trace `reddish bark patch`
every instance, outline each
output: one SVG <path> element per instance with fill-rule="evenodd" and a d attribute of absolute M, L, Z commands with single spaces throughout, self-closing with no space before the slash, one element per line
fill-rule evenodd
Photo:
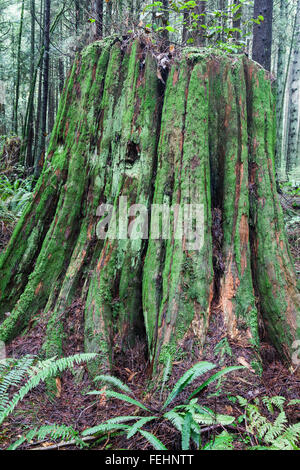
<path fill-rule="evenodd" d="M 229 124 L 229 118 L 232 108 L 230 104 L 228 103 L 226 103 L 225 110 L 225 115 L 224 124 L 225 128 L 227 128 Z"/>
<path fill-rule="evenodd" d="M 41 290 L 43 285 L 41 281 L 36 288 L 35 291 L 35 295 L 38 295 Z"/>
<path fill-rule="evenodd" d="M 107 239 L 106 243 L 106 247 L 102 250 L 101 257 L 97 265 L 97 269 L 96 267 L 97 272 L 100 272 L 102 268 L 103 267 L 107 265 L 108 263 L 114 248 L 113 244 L 110 244 L 109 250 L 107 254 L 107 249 L 109 242 Z"/>
<path fill-rule="evenodd" d="M 175 86 L 178 81 L 179 75 L 179 71 L 177 68 L 174 72 L 173 77 L 172 85 Z"/>
<path fill-rule="evenodd" d="M 52 151 L 49 152 L 47 158 L 47 160 L 51 161 L 49 160 L 51 160 L 54 153 L 53 149 Z"/>

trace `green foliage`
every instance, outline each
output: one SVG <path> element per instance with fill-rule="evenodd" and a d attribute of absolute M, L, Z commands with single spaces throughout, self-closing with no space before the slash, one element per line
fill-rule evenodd
<path fill-rule="evenodd" d="M 289 425 L 287 416 L 284 410 L 285 398 L 281 396 L 267 397 L 262 397 L 261 402 L 259 399 L 255 399 L 254 403 L 249 403 L 242 397 L 238 396 L 238 402 L 245 410 L 243 417 L 246 424 L 246 431 L 258 438 L 260 445 L 254 447 L 255 449 L 284 450 L 300 450 L 300 423 Z M 273 420 L 268 419 L 262 412 L 262 405 L 264 405 L 267 411 L 272 415 L 278 414 Z M 293 400 L 286 405 L 291 406 L 299 404 L 300 400 Z"/>
<path fill-rule="evenodd" d="M 223 431 L 223 432 L 218 435 L 217 435 L 212 439 L 204 446 L 203 450 L 211 450 L 215 451 L 220 450 L 231 450 L 234 448 L 233 444 L 235 437 L 235 436 L 231 434 L 226 431 Z"/>
<path fill-rule="evenodd" d="M 81 448 L 88 446 L 79 436 L 79 432 L 74 430 L 71 426 L 61 425 L 53 424 L 55 425 L 45 425 L 38 429 L 36 428 L 31 430 L 24 436 L 19 439 L 9 446 L 7 450 L 15 450 L 26 441 L 31 442 L 34 438 L 38 441 L 42 441 L 48 438 L 54 441 L 59 440 L 63 440 L 65 443 L 71 440 L 75 442 L 73 443 Z"/>
<path fill-rule="evenodd" d="M 218 342 L 214 349 L 214 352 L 215 354 L 220 356 L 220 361 L 222 364 L 225 355 L 232 357 L 232 351 L 227 338 L 226 337 L 224 338 Z"/>
<path fill-rule="evenodd" d="M 32 192 L 31 188 L 32 184 L 32 179 L 31 177 L 24 179 L 18 178 L 12 181 L 5 175 L 0 175 L 0 208 L 1 212 L 6 213 L 12 220 L 16 218 L 20 217 L 25 207 L 32 197 Z"/>
<path fill-rule="evenodd" d="M 144 8 L 144 13 L 149 11 L 154 12 L 158 23 L 147 23 L 146 27 L 151 29 L 156 33 L 166 30 L 177 35 L 185 27 L 188 37 L 187 44 L 192 44 L 196 42 L 195 38 L 200 35 L 202 39 L 207 40 L 207 47 L 216 47 L 230 53 L 235 53 L 240 51 L 246 45 L 247 39 L 250 35 L 251 27 L 253 23 L 260 24 L 265 18 L 261 15 L 255 18 L 244 19 L 242 15 L 242 7 L 251 7 L 255 2 L 247 0 L 240 0 L 231 4 L 227 4 L 223 10 L 217 9 L 210 11 L 206 9 L 205 13 L 199 13 L 198 6 L 198 1 L 170 1 L 167 9 L 161 1 L 152 2 Z M 239 22 L 239 27 L 236 27 L 237 22 Z M 170 18 L 172 18 L 172 25 L 171 23 Z M 246 33 L 242 31 L 250 31 Z"/>
<path fill-rule="evenodd" d="M 34 356 L 25 356 L 20 359 L 6 359 L 0 363 L 0 424 L 2 424 L 6 417 L 11 414 L 17 405 L 25 396 L 30 391 L 39 385 L 43 381 L 56 376 L 61 372 L 78 364 L 94 359 L 97 354 L 78 354 L 71 356 L 58 359 L 54 357 L 43 361 L 38 361 Z M 12 387 L 17 387 L 19 388 L 10 399 L 9 393 Z M 25 380 L 24 384 L 19 386 Z"/>
<path fill-rule="evenodd" d="M 128 439 L 133 437 L 138 431 L 157 450 L 166 450 L 165 445 L 154 435 L 143 429 L 143 426 L 154 420 L 168 420 L 181 435 L 181 446 L 183 450 L 189 450 L 191 439 L 199 449 L 201 441 L 201 426 L 218 424 L 223 425 L 234 423 L 234 417 L 230 416 L 217 414 L 209 408 L 200 405 L 197 398 L 190 399 L 193 395 L 200 393 L 205 387 L 219 378 L 219 377 L 238 369 L 244 369 L 241 366 L 231 367 L 224 369 L 203 382 L 184 404 L 177 405 L 168 411 L 164 411 L 193 381 L 214 368 L 214 364 L 205 361 L 196 364 L 187 371 L 176 383 L 158 412 L 154 415 L 152 415 L 151 409 L 147 408 L 144 404 L 134 398 L 133 393 L 128 386 L 118 379 L 110 376 L 98 376 L 95 380 L 104 382 L 108 386 L 127 392 L 128 395 L 111 390 L 94 391 L 89 394 L 104 394 L 110 398 L 116 398 L 129 404 L 134 405 L 145 412 L 149 413 L 150 416 L 120 416 L 106 421 L 96 426 L 85 430 L 82 435 L 87 436 L 107 433 L 113 431 L 118 431 L 126 434 Z M 166 368 L 168 372 L 164 374 L 163 385 L 165 384 L 165 379 L 169 372 L 170 366 L 167 362 Z M 134 420 L 133 424 L 128 423 Z"/>

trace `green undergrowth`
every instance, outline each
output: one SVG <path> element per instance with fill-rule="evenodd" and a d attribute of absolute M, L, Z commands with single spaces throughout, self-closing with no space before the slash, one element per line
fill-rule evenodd
<path fill-rule="evenodd" d="M 136 396 L 134 389 L 113 375 L 98 375 L 94 380 L 100 387 L 87 393 L 108 404 L 112 401 L 114 410 L 117 403 L 121 404 L 122 414 L 116 415 L 97 424 L 81 430 L 68 423 L 56 424 L 41 423 L 40 427 L 24 425 L 22 434 L 7 445 L 7 434 L 3 428 L 11 414 L 19 412 L 16 408 L 20 401 L 42 381 L 49 377 L 54 377 L 68 369 L 73 369 L 76 364 L 95 360 L 95 354 L 79 354 L 74 356 L 43 361 L 39 361 L 33 356 L 25 356 L 20 359 L 10 359 L 0 362 L 0 423 L 2 427 L 0 434 L 0 446 L 2 438 L 6 443 L 6 449 L 35 448 L 45 442 L 52 448 L 68 447 L 82 449 L 96 448 L 100 445 L 102 449 L 117 449 L 120 444 L 126 449 L 126 443 L 137 445 L 141 438 L 147 442 L 147 447 L 162 450 L 300 450 L 300 423 L 290 422 L 291 411 L 296 411 L 300 404 L 300 399 L 288 400 L 281 396 L 266 396 L 250 399 L 240 396 L 229 395 L 228 399 L 238 412 L 234 414 L 224 407 L 225 412 L 219 412 L 207 406 L 206 401 L 214 389 L 221 390 L 228 374 L 236 373 L 245 367 L 239 366 L 226 367 L 212 374 L 217 365 L 206 361 L 195 364 L 182 375 L 172 387 L 168 386 L 169 378 L 162 382 L 155 392 L 148 394 L 143 398 Z M 152 395 L 160 395 L 159 401 Z M 163 389 L 165 398 L 161 400 Z"/>

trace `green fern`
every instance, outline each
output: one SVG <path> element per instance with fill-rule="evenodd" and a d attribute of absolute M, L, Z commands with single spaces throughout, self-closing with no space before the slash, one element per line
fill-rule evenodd
<path fill-rule="evenodd" d="M 219 379 L 225 375 L 229 373 L 240 369 L 244 369 L 244 366 L 232 366 L 224 369 L 220 371 L 213 375 L 204 382 L 189 396 L 189 399 L 193 398 L 196 395 L 206 387 L 210 384 L 214 382 Z"/>
<path fill-rule="evenodd" d="M 289 425 L 287 417 L 283 408 L 286 398 L 279 396 L 273 397 L 262 397 L 261 402 L 272 415 L 275 413 L 274 406 L 279 410 L 277 417 L 272 421 L 262 414 L 262 412 L 259 407 L 260 402 L 257 398 L 255 404 L 251 404 L 241 397 L 237 397 L 239 402 L 245 409 L 245 414 L 246 430 L 250 433 L 258 437 L 262 444 L 255 447 L 256 449 L 287 450 L 299 450 L 300 438 L 300 423 Z M 298 404 L 298 400 L 293 400 L 291 404 Z"/>
<path fill-rule="evenodd" d="M 283 411 L 283 406 L 286 400 L 284 397 L 280 396 L 268 397 L 267 396 L 262 398 L 262 401 L 267 408 L 270 413 L 273 414 L 274 414 L 274 406 L 280 410 L 281 411 Z"/>
<path fill-rule="evenodd" d="M 172 369 L 172 357 L 170 353 L 167 353 L 166 363 L 165 366 L 163 375 L 161 388 L 160 395 L 160 401 L 162 398 L 162 394 L 168 379 L 171 373 Z"/>
<path fill-rule="evenodd" d="M 116 388 L 117 388 L 130 395 L 132 394 L 132 392 L 130 388 L 119 379 L 113 376 L 107 375 L 102 375 L 95 377 L 94 381 L 100 381 L 113 386 Z"/>
<path fill-rule="evenodd" d="M 204 450 L 211 450 L 215 451 L 220 450 L 232 450 L 234 446 L 233 445 L 234 440 L 235 436 L 230 434 L 226 431 L 223 431 L 222 433 L 216 436 L 209 442 L 204 446 Z"/>
<path fill-rule="evenodd" d="M 150 444 L 157 450 L 167 450 L 167 449 L 161 441 L 154 435 L 145 430 L 139 429 L 139 431 L 143 437 L 145 437 Z"/>
<path fill-rule="evenodd" d="M 129 439 L 135 435 L 137 431 L 138 431 L 147 423 L 153 420 L 159 418 L 156 416 L 152 416 L 148 417 L 143 417 L 138 420 L 135 424 L 131 426 L 129 431 L 127 435 L 128 440 Z"/>
<path fill-rule="evenodd" d="M 0 396 L 0 424 L 2 424 L 4 420 L 14 409 L 17 405 L 26 395 L 29 391 L 38 386 L 40 382 L 44 381 L 49 378 L 57 376 L 61 372 L 76 365 L 96 358 L 96 354 L 90 353 L 88 354 L 79 354 L 59 359 L 53 358 L 38 362 L 36 365 L 33 365 L 35 359 L 31 356 L 25 356 L 21 359 L 17 361 L 16 365 L 9 370 L 5 370 L 5 365 L 0 372 L 0 381 L 1 385 Z M 10 400 L 8 393 L 10 387 L 18 386 L 22 380 L 27 376 L 29 377 L 25 384 L 23 384 Z M 28 369 L 24 370 L 27 365 Z"/>
<path fill-rule="evenodd" d="M 15 450 L 26 441 L 31 442 L 34 438 L 40 441 L 44 441 L 47 437 L 53 441 L 62 440 L 66 442 L 74 440 L 75 444 L 81 448 L 88 446 L 79 436 L 79 432 L 74 430 L 71 426 L 61 425 L 53 424 L 55 425 L 45 425 L 38 429 L 34 429 L 29 431 L 25 436 L 23 436 L 11 445 L 9 446 L 8 450 Z"/>
<path fill-rule="evenodd" d="M 176 406 L 170 411 L 164 412 L 165 408 L 188 386 L 197 378 L 216 367 L 214 364 L 207 362 L 201 362 L 190 368 L 177 382 L 161 408 L 157 416 L 147 416 L 143 417 L 135 416 L 127 416 L 114 418 L 91 428 L 85 430 L 82 434 L 84 436 L 103 434 L 113 431 L 119 431 L 127 434 L 127 438 L 130 439 L 138 432 L 143 435 L 154 448 L 160 450 L 165 450 L 165 447 L 157 437 L 141 428 L 152 420 L 159 419 L 168 420 L 181 434 L 181 446 L 183 450 L 189 450 L 191 439 L 199 449 L 201 441 L 201 425 L 214 424 L 232 424 L 235 418 L 231 416 L 217 414 L 208 408 L 199 406 L 197 398 L 192 399 L 187 403 Z M 134 398 L 131 389 L 118 379 L 114 377 L 101 375 L 95 380 L 105 382 L 108 386 L 122 390 L 125 394 L 110 390 L 88 392 L 94 395 L 105 394 L 105 396 L 121 400 L 129 404 L 134 405 L 146 412 L 151 413 L 149 409 L 143 404 Z M 238 366 L 224 369 L 206 380 L 196 391 L 198 393 L 211 383 L 228 373 L 244 367 Z M 167 363 L 164 374 L 163 383 L 166 381 L 171 365 Z M 135 420 L 135 423 L 129 425 L 128 421 Z"/>
<path fill-rule="evenodd" d="M 192 367 L 178 380 L 173 389 L 169 395 L 162 408 L 165 409 L 180 393 L 198 377 L 215 368 L 216 367 L 213 363 L 203 361 L 203 362 L 198 363 Z"/>
<path fill-rule="evenodd" d="M 17 387 L 24 379 L 28 373 L 28 371 L 33 364 L 36 359 L 32 356 L 25 356 L 20 359 L 7 359 L 1 362 L 0 363 L 0 415 L 6 408 L 9 404 L 10 400 L 8 392 L 10 388 Z"/>
<path fill-rule="evenodd" d="M 149 411 L 142 403 L 124 394 L 120 394 L 120 393 L 109 390 L 104 391 L 106 392 L 100 391 L 96 391 L 88 392 L 88 394 L 93 395 L 100 395 L 104 394 L 108 397 L 114 398 L 125 401 L 126 402 L 130 404 L 135 405 L 140 408 L 146 411 Z"/>

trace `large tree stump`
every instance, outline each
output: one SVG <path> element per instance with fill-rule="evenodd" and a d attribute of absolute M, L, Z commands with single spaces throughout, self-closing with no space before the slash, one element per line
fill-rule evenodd
<path fill-rule="evenodd" d="M 269 339 L 287 362 L 291 363 L 294 341 L 300 338 L 299 294 L 285 234 L 281 209 L 277 199 L 274 175 L 274 102 L 267 72 L 243 56 L 228 57 L 211 51 L 188 51 L 171 66 L 165 88 L 157 76 L 157 64 L 147 45 L 136 41 L 125 47 L 117 40 L 93 43 L 77 57 L 67 80 L 43 170 L 32 201 L 21 218 L 0 263 L 1 324 L 0 339 L 8 343 L 27 326 L 30 319 L 39 314 L 48 318 L 44 347 L 47 356 L 62 354 L 64 314 L 74 298 L 81 298 L 85 312 L 85 349 L 100 354 L 94 369 L 109 370 L 115 344 L 125 352 L 145 331 L 152 366 L 156 372 L 168 353 L 174 358 L 185 348 L 197 345 L 199 360 L 204 347 L 213 303 L 221 307 L 223 328 L 230 341 L 250 350 L 254 366 L 260 363 L 258 317 L 262 317 Z M 119 238 L 97 237 L 97 225 L 101 219 L 96 209 L 103 203 L 113 205 L 119 221 L 120 201 L 127 198 L 128 207 L 140 203 L 150 211 L 154 203 L 167 207 L 198 203 L 203 209 L 202 245 L 200 250 L 191 248 L 185 235 L 179 239 L 172 229 L 169 237 L 155 238 L 149 217 L 150 237 L 130 239 L 126 230 Z M 174 210 L 169 212 L 171 223 L 179 216 Z M 129 222 L 137 215 L 130 213 Z"/>

